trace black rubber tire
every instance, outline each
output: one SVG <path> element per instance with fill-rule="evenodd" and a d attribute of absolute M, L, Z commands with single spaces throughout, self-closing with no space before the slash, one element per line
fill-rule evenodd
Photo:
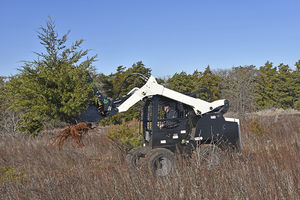
<path fill-rule="evenodd" d="M 132 170 L 136 170 L 141 169 L 142 164 L 142 160 L 145 156 L 149 149 L 146 147 L 136 147 L 129 151 L 126 156 L 126 163 L 128 167 Z"/>
<path fill-rule="evenodd" d="M 204 164 L 206 165 L 208 170 L 212 170 L 217 168 L 221 165 L 223 156 L 223 151 L 217 146 L 213 144 L 203 144 L 196 148 L 196 149 L 193 153 L 193 159 L 195 159 L 195 162 L 199 163 Z"/>
<path fill-rule="evenodd" d="M 143 166 L 146 171 L 150 172 L 153 176 L 158 177 L 163 177 L 167 176 L 174 171 L 175 167 L 176 167 L 175 156 L 173 152 L 165 148 L 155 148 L 148 152 L 143 162 Z"/>

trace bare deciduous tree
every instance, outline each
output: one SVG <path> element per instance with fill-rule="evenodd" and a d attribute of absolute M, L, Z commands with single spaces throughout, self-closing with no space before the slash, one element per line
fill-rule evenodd
<path fill-rule="evenodd" d="M 221 97 L 229 100 L 231 105 L 230 106 L 230 111 L 235 112 L 243 113 L 253 111 L 256 109 L 255 100 L 254 95 L 255 97 L 255 89 L 256 87 L 255 82 L 257 75 L 257 71 L 253 65 L 248 66 L 244 66 L 234 67 L 230 70 L 221 70 L 214 72 L 221 77 L 221 81 L 220 88 Z"/>

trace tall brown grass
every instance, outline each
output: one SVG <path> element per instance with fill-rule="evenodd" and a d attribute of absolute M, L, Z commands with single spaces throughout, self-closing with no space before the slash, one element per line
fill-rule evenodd
<path fill-rule="evenodd" d="M 128 169 L 124 161 L 124 155 L 117 146 L 103 135 L 91 132 L 83 139 L 84 147 L 78 149 L 73 143 L 68 143 L 60 150 L 51 144 L 50 140 L 52 132 L 39 137 L 15 137 L 5 136 L 0 139 L 0 166 L 4 169 L 13 169 L 14 176 L 9 176 L 9 172 L 0 171 L 0 199 L 300 199 L 300 115 L 283 115 L 267 117 L 248 117 L 241 120 L 241 128 L 243 148 L 241 155 L 231 153 L 224 155 L 224 161 L 218 169 L 208 170 L 200 161 L 179 159 L 177 168 L 174 174 L 166 178 L 153 178 L 143 171 L 133 172 Z"/>

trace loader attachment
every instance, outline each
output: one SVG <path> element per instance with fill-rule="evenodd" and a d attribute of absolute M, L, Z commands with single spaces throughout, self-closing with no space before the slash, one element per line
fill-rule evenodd
<path fill-rule="evenodd" d="M 118 112 L 116 108 L 115 103 L 108 98 L 105 97 L 99 90 L 96 86 L 97 85 L 93 85 L 92 87 L 95 95 L 98 97 L 97 105 L 89 105 L 86 110 L 77 117 L 77 121 L 82 122 L 88 122 L 86 123 L 93 122 L 97 122 L 109 116 L 111 116 L 117 114 Z M 88 78 L 88 82 L 92 84 L 93 80 L 89 73 L 87 74 Z"/>
<path fill-rule="evenodd" d="M 97 106 L 93 105 L 89 105 L 89 107 L 78 117 L 78 121 L 83 122 L 97 122 L 105 118 L 106 117 L 108 116 L 104 115 L 103 115 L 98 112 L 98 110 Z"/>

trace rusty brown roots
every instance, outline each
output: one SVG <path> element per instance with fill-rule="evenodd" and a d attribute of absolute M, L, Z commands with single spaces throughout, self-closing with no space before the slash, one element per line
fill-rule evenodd
<path fill-rule="evenodd" d="M 71 125 L 67 128 L 63 130 L 57 135 L 53 137 L 53 143 L 58 145 L 60 149 L 64 144 L 65 142 L 68 138 L 74 139 L 78 147 L 80 147 L 84 146 L 81 139 L 82 139 L 82 135 L 87 133 L 91 128 L 90 126 L 83 122 L 73 125 Z"/>

